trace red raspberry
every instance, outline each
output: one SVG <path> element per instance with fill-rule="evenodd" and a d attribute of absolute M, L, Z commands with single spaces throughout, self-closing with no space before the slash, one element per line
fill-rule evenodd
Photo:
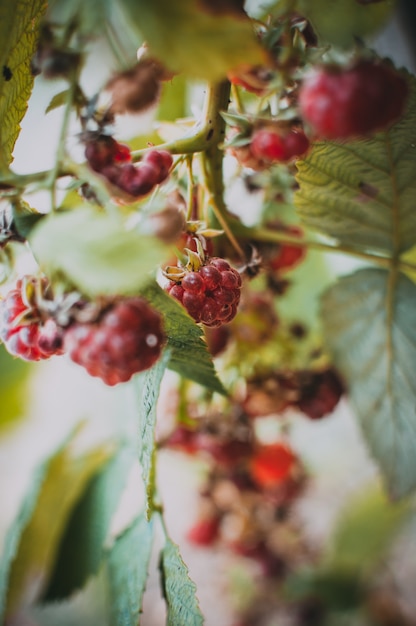
<path fill-rule="evenodd" d="M 302 118 L 308 122 L 318 137 L 335 140 L 368 135 L 389 125 L 403 114 L 409 90 L 405 79 L 392 68 L 380 62 L 361 60 L 351 67 L 346 69 L 330 66 L 312 71 L 305 79 L 299 93 L 299 105 Z"/>
<path fill-rule="evenodd" d="M 279 245 L 277 252 L 265 263 L 275 271 L 289 270 L 297 266 L 302 261 L 306 254 L 306 248 L 302 246 L 297 246 L 283 243 Z M 302 237 L 303 233 L 302 229 L 296 226 L 282 224 L 278 226 L 273 226 L 277 230 L 295 236 Z"/>
<path fill-rule="evenodd" d="M 220 518 L 216 516 L 211 517 L 202 518 L 195 523 L 187 532 L 187 540 L 194 544 L 201 546 L 208 546 L 213 544 L 218 539 L 220 528 Z"/>
<path fill-rule="evenodd" d="M 111 385 L 127 381 L 136 373 L 148 369 L 159 359 L 165 338 L 160 314 L 155 310 L 143 299 L 131 297 L 120 300 L 102 314 L 95 323 L 83 323 L 77 322 L 68 328 L 65 335 L 65 347 L 73 361 L 85 367 L 90 374 L 101 378 L 106 384 Z"/>
<path fill-rule="evenodd" d="M 159 150 L 155 149 L 146 153 L 143 158 L 142 162 L 153 166 L 158 173 L 157 182 L 159 184 L 163 182 L 168 177 L 171 167 L 173 163 L 173 159 L 171 155 L 168 151 L 164 150 Z"/>
<path fill-rule="evenodd" d="M 305 372 L 300 378 L 300 396 L 296 405 L 305 415 L 311 419 L 320 419 L 331 413 L 337 405 L 344 391 L 344 386 L 337 373 L 334 369 L 330 368 L 321 372 Z"/>
<path fill-rule="evenodd" d="M 55 354 L 62 354 L 62 332 L 55 323 L 53 319 L 49 319 L 44 323 L 41 319 L 39 312 L 36 308 L 27 306 L 23 301 L 21 289 L 23 281 L 18 281 L 16 288 L 8 293 L 0 303 L 0 337 L 9 353 L 28 361 L 37 361 L 48 358 Z"/>
<path fill-rule="evenodd" d="M 264 445 L 259 446 L 256 452 L 250 462 L 250 471 L 253 478 L 258 485 L 263 488 L 272 488 L 277 487 L 286 480 L 290 478 L 291 473 L 297 464 L 297 458 L 290 448 L 284 444 L 280 443 Z"/>
<path fill-rule="evenodd" d="M 201 322 L 207 326 L 219 326 L 232 320 L 236 314 L 241 292 L 241 278 L 237 270 L 231 267 L 229 263 L 221 258 L 213 257 L 196 271 L 187 271 L 180 282 L 171 281 L 166 288 L 169 293 L 184 305 L 188 312 L 197 322 Z"/>
<path fill-rule="evenodd" d="M 131 160 L 131 155 L 130 148 L 123 144 L 118 143 L 111 135 L 101 135 L 86 142 L 85 152 L 85 156 L 89 165 L 94 171 L 101 172 L 107 166 L 111 166 L 117 163 L 123 163 Z"/>
<path fill-rule="evenodd" d="M 268 163 L 283 162 L 287 162 L 296 157 L 303 155 L 309 149 L 309 140 L 301 129 L 291 129 L 286 133 L 280 133 L 273 129 L 269 128 L 261 128 L 253 133 L 251 140 L 250 149 L 253 156 L 261 161 Z"/>

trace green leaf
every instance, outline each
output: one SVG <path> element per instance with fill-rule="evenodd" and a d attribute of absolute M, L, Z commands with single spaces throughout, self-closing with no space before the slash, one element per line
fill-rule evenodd
<path fill-rule="evenodd" d="M 196 596 L 196 587 L 193 581 L 189 578 L 188 570 L 180 555 L 178 546 L 169 539 L 168 539 L 161 553 L 160 567 L 162 582 L 162 587 L 167 606 L 167 626 L 201 626 L 204 620 L 200 610 Z"/>
<path fill-rule="evenodd" d="M 196 78 L 214 81 L 223 79 L 228 71 L 240 65 L 257 65 L 266 63 L 266 56 L 257 39 L 250 21 L 244 13 L 240 12 L 215 11 L 207 1 L 203 2 L 196 0 L 154 0 L 150 3 L 146 0 L 122 0 L 120 3 L 124 8 L 131 21 L 149 45 L 150 51 L 171 70 Z"/>
<path fill-rule="evenodd" d="M 355 408 L 370 450 L 378 463 L 392 496 L 397 498 L 405 495 L 416 486 L 416 457 L 415 453 L 416 431 L 416 379 L 414 375 L 416 368 L 416 286 L 403 274 L 394 275 L 380 269 L 364 269 L 341 279 L 324 294 L 322 306 L 323 325 L 329 348 L 333 355 L 335 363 L 346 380 L 350 399 Z"/>
<path fill-rule="evenodd" d="M 184 308 L 155 283 L 154 283 L 141 290 L 141 294 L 156 308 L 163 314 L 168 341 L 168 346 L 171 350 L 171 355 L 168 367 L 177 372 L 182 376 L 200 384 L 213 391 L 226 395 L 227 393 L 216 374 L 212 359 L 202 338 L 203 334 L 202 330 L 187 313 Z"/>
<path fill-rule="evenodd" d="M 187 113 L 187 82 L 186 77 L 179 75 L 173 77 L 171 81 L 162 83 L 162 93 L 157 112 L 157 119 L 165 121 L 174 121 L 185 117 Z"/>
<path fill-rule="evenodd" d="M 320 37 L 338 47 L 352 47 L 358 39 L 374 34 L 382 27 L 390 16 L 396 4 L 396 0 L 381 0 L 372 4 L 360 3 L 356 0 L 311 0 L 298 0 L 298 10 L 311 20 L 313 26 Z"/>
<path fill-rule="evenodd" d="M 406 115 L 386 132 L 376 134 L 372 139 L 343 143 L 317 142 L 306 160 L 298 162 L 298 176 L 299 190 L 295 195 L 295 204 L 304 223 L 351 246 L 378 249 L 389 252 L 395 250 L 404 251 L 416 244 L 416 214 L 414 210 L 414 199 L 416 192 L 416 178 L 414 174 L 416 166 L 416 81 L 413 77 L 409 82 L 411 92 Z"/>
<path fill-rule="evenodd" d="M 149 278 L 150 273 L 156 269 L 164 257 L 165 249 L 156 238 L 146 236 L 134 230 L 127 230 L 121 218 L 83 207 L 72 211 L 51 215 L 43 220 L 39 224 L 30 234 L 30 243 L 35 256 L 41 267 L 47 275 L 63 274 L 82 292 L 91 297 L 116 294 L 125 295 L 134 294 Z"/>
<path fill-rule="evenodd" d="M 147 496 L 147 508 L 146 513 L 149 520 L 153 511 L 154 486 L 154 463 L 155 441 L 156 405 L 159 394 L 161 382 L 170 356 L 170 352 L 168 348 L 164 353 L 159 361 L 151 368 L 135 378 L 137 390 L 139 413 L 139 459 L 142 469 L 143 478 Z"/>
<path fill-rule="evenodd" d="M 29 363 L 13 357 L 6 351 L 3 345 L 0 345 L 0 392 L 1 398 L 0 427 L 9 425 L 16 419 L 23 417 L 27 402 L 29 392 L 27 388 L 32 367 Z"/>
<path fill-rule="evenodd" d="M 72 513 L 65 530 L 48 587 L 42 600 L 51 601 L 67 597 L 84 586 L 89 577 L 97 572 L 103 556 L 103 550 L 110 523 L 114 514 L 134 458 L 131 449 L 121 448 L 115 456 L 105 465 L 99 468 L 99 471 L 86 486 L 84 493 Z"/>
<path fill-rule="evenodd" d="M 23 237 L 27 238 L 27 237 L 33 228 L 39 221 L 45 217 L 45 215 L 37 211 L 26 202 L 21 199 L 18 199 L 12 203 L 13 219 L 14 224 L 19 234 Z"/>
<path fill-rule="evenodd" d="M 68 444 L 52 458 L 47 468 L 47 474 L 43 483 L 32 515 L 21 536 L 19 547 L 11 568 L 7 601 L 7 614 L 11 614 L 23 603 L 30 602 L 41 594 L 44 587 L 48 580 L 55 556 L 69 516 L 84 490 L 85 486 L 100 466 L 108 460 L 111 450 L 107 444 L 81 455 L 76 452 L 76 439 L 71 439 Z"/>
<path fill-rule="evenodd" d="M 122 535 L 117 538 L 108 556 L 108 561 L 110 585 L 110 602 L 111 622 L 112 626 L 137 626 L 141 611 L 143 594 L 146 586 L 147 575 L 153 540 L 153 523 L 146 520 L 142 514 L 135 521 Z"/>
<path fill-rule="evenodd" d="M 324 566 L 334 571 L 349 571 L 356 576 L 363 574 L 370 574 L 379 563 L 390 547 L 409 511 L 409 501 L 403 501 L 393 504 L 389 501 L 381 489 L 372 488 L 361 492 L 348 502 L 341 514 L 332 539 L 330 551 L 326 558 Z"/>
<path fill-rule="evenodd" d="M 6 601 L 8 586 L 8 580 L 11 564 L 17 553 L 21 536 L 24 529 L 32 516 L 41 487 L 43 481 L 47 471 L 48 462 L 38 467 L 32 474 L 30 487 L 22 503 L 18 514 L 5 535 L 3 551 L 0 557 L 0 623 L 3 623 L 3 619 L 6 605 Z"/>
<path fill-rule="evenodd" d="M 86 2 L 83 0 L 72 0 L 69 2 L 66 0 L 51 0 L 48 17 L 49 21 L 66 25 L 72 22 L 77 22 L 77 32 L 82 35 L 91 37 L 92 34 L 98 34 L 105 30 L 106 25 L 111 16 L 111 10 L 112 0 L 90 0 Z"/>
<path fill-rule="evenodd" d="M 17 0 L 13 2 L 4 1 L 0 3 L 0 39 L 1 43 L 0 60 L 0 117 L 1 121 L 0 134 L 0 169 L 5 169 L 11 162 L 13 148 L 20 131 L 20 123 L 24 116 L 27 109 L 27 103 L 33 87 L 33 78 L 30 68 L 30 61 L 36 49 L 39 23 L 45 11 L 47 3 L 43 0 Z"/>

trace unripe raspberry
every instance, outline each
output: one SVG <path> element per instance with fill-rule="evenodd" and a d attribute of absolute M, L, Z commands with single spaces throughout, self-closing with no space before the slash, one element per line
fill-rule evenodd
<path fill-rule="evenodd" d="M 67 329 L 65 336 L 65 348 L 73 361 L 83 366 L 93 376 L 100 377 L 106 384 L 111 385 L 127 381 L 136 373 L 148 369 L 159 359 L 165 339 L 161 315 L 143 299 L 131 297 L 120 300 L 104 312 L 95 323 L 84 323 L 76 322 Z"/>

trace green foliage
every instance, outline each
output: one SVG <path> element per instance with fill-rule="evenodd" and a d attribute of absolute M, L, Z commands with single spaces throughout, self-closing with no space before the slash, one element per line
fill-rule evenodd
<path fill-rule="evenodd" d="M 203 3 L 196 0 L 178 0 L 174 2 L 167 0 L 122 0 L 120 4 L 124 7 L 131 20 L 148 44 L 152 53 L 171 69 L 191 77 L 214 81 L 223 79 L 228 71 L 242 64 L 260 65 L 266 61 L 266 57 L 255 37 L 251 24 L 244 14 L 212 8 L 209 2 Z"/>
<path fill-rule="evenodd" d="M 12 562 L 19 550 L 19 544 L 22 534 L 34 511 L 42 484 L 48 469 L 49 460 L 40 466 L 32 473 L 30 486 L 24 498 L 17 515 L 7 532 L 4 539 L 4 546 L 0 558 L 0 623 L 3 623 L 7 594 L 9 584 L 8 579 Z"/>
<path fill-rule="evenodd" d="M 163 258 L 165 250 L 158 240 L 152 237 L 147 237 L 136 231 L 127 229 L 122 219 L 90 208 L 83 207 L 76 210 L 55 214 L 43 219 L 30 235 L 29 239 L 33 251 L 42 269 L 50 276 L 64 276 L 83 293 L 91 297 L 103 295 L 133 295 L 144 284 Z"/>
<path fill-rule="evenodd" d="M 16 0 L 16 2 L 8 2 L 4 1 L 0 3 L 0 39 L 1 43 L 0 54 L 0 117 L 2 121 L 0 129 L 0 170 L 5 170 L 11 161 L 13 148 L 20 131 L 20 123 L 24 116 L 27 108 L 27 103 L 33 87 L 33 77 L 30 70 L 30 61 L 36 48 L 38 27 L 46 8 L 46 0 Z"/>
<path fill-rule="evenodd" d="M 199 608 L 196 596 L 196 588 L 194 583 L 189 577 L 188 569 L 183 561 L 179 551 L 178 546 L 168 538 L 161 553 L 160 566 L 164 596 L 167 604 L 167 626 L 201 626 L 203 623 L 203 618 Z"/>
<path fill-rule="evenodd" d="M 139 623 L 143 594 L 146 586 L 147 572 L 152 548 L 154 527 L 152 522 L 147 522 L 144 515 L 140 515 L 124 533 L 117 538 L 108 555 L 108 564 L 110 588 L 110 609 L 112 626 L 135 626 Z"/>
<path fill-rule="evenodd" d="M 81 589 L 92 575 L 97 573 L 104 554 L 104 545 L 112 518 L 117 506 L 133 460 L 132 450 L 122 447 L 109 462 L 102 466 L 85 487 L 84 492 L 71 514 L 61 541 L 48 587 L 43 599 L 47 601 L 61 599 L 69 596 L 75 591 Z"/>
<path fill-rule="evenodd" d="M 295 195 L 295 204 L 304 223 L 351 246 L 382 250 L 391 253 L 404 252 L 416 243 L 416 217 L 413 204 L 416 191 L 416 180 L 414 174 L 416 163 L 414 147 L 416 140 L 416 80 L 408 78 L 411 91 L 406 115 L 386 132 L 380 133 L 370 139 L 344 143 L 318 142 L 305 160 L 297 163 L 300 189 Z"/>
<path fill-rule="evenodd" d="M 416 367 L 416 287 L 406 276 L 377 269 L 363 269 L 338 281 L 324 296 L 322 313 L 327 341 L 337 366 L 346 379 L 349 396 L 359 418 L 368 445 L 381 469 L 391 494 L 397 498 L 405 495 L 416 486 L 416 456 L 414 452 L 414 443 L 416 436 L 416 415 L 415 411 L 416 381 L 413 375 Z"/>
<path fill-rule="evenodd" d="M 105 30 L 107 24 L 111 19 L 112 0 L 89 0 L 87 3 L 82 0 L 71 0 L 71 3 L 64 0 L 49 0 L 48 17 L 51 21 L 65 25 L 67 25 L 72 22 L 77 22 L 79 32 L 88 37 L 101 33 Z"/>
<path fill-rule="evenodd" d="M 372 35 L 382 27 L 390 16 L 396 4 L 396 0 L 383 0 L 373 3 L 360 3 L 355 0 L 311 0 L 298 0 L 299 11 L 309 19 L 320 37 L 324 40 L 336 46 L 346 48 L 353 46 L 357 39 Z"/>
<path fill-rule="evenodd" d="M 168 338 L 168 346 L 172 352 L 167 366 L 182 376 L 200 384 L 215 392 L 226 395 L 226 391 L 216 374 L 211 357 L 208 352 L 206 345 L 202 340 L 203 332 L 195 323 L 182 306 L 162 290 L 157 284 L 153 283 L 141 290 L 141 294 L 164 315 L 165 328 Z"/>
<path fill-rule="evenodd" d="M 107 444 L 81 455 L 76 452 L 76 439 L 71 439 L 48 463 L 45 477 L 34 506 L 32 495 L 28 499 L 28 505 L 24 510 L 30 509 L 31 515 L 25 514 L 26 525 L 21 535 L 19 545 L 10 572 L 7 600 L 7 613 L 12 614 L 15 609 L 29 597 L 31 600 L 42 592 L 43 587 L 48 579 L 60 541 L 73 508 L 83 493 L 85 486 L 101 465 L 107 461 L 111 451 Z M 36 584 L 33 578 L 33 572 L 36 572 Z M 36 482 L 36 493 L 38 490 L 38 482 Z"/>
<path fill-rule="evenodd" d="M 376 568 L 390 547 L 406 517 L 409 512 L 409 503 L 405 501 L 393 504 L 379 488 L 374 488 L 360 493 L 348 502 L 340 516 L 324 565 L 328 569 L 335 571 L 348 571 L 355 576 L 369 574 Z"/>
<path fill-rule="evenodd" d="M 170 356 L 169 350 L 166 350 L 161 359 L 150 369 L 135 378 L 137 390 L 139 413 L 139 459 L 142 469 L 143 476 L 147 497 L 147 501 L 146 514 L 149 519 L 153 511 L 155 490 L 154 479 L 155 468 L 154 466 L 155 460 L 154 456 L 155 448 L 155 434 L 156 412 L 157 399 L 159 395 L 161 381 L 166 368 L 166 364 Z"/>
<path fill-rule="evenodd" d="M 31 370 L 31 366 L 27 362 L 11 357 L 6 351 L 2 345 L 0 345 L 0 390 L 1 398 L 0 427 L 9 425 L 16 419 L 21 418 L 24 414 L 27 401 L 27 392 L 26 388 Z"/>

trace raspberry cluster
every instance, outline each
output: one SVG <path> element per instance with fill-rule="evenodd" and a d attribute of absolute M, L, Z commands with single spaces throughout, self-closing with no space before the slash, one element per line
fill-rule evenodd
<path fill-rule="evenodd" d="M 166 180 L 173 162 L 171 154 L 164 150 L 153 149 L 148 151 L 138 164 L 132 164 L 131 159 L 131 153 L 129 147 L 116 141 L 112 136 L 102 134 L 86 141 L 85 156 L 91 168 L 102 176 L 110 183 L 133 198 L 138 198 L 146 195 L 152 191 L 156 185 L 160 184 Z"/>
<path fill-rule="evenodd" d="M 409 91 L 405 78 L 385 63 L 362 59 L 346 69 L 335 66 L 328 66 L 313 70 L 304 80 L 299 93 L 299 106 L 301 115 L 319 138 L 336 140 L 369 135 L 373 132 L 387 127 L 403 114 Z"/>
<path fill-rule="evenodd" d="M 128 381 L 135 373 L 143 371 L 149 368 L 159 359 L 165 339 L 161 315 L 144 300 L 136 297 L 119 300 L 103 312 L 95 322 L 86 323 L 76 322 L 69 326 L 65 333 L 64 346 L 70 357 L 74 362 L 84 367 L 90 375 L 101 378 L 106 384 L 112 386 L 119 383 Z"/>
<path fill-rule="evenodd" d="M 15 289 L 11 290 L 0 303 L 0 337 L 9 353 L 28 361 L 36 361 L 47 359 L 56 354 L 62 354 L 62 331 L 52 319 L 43 320 L 38 309 L 34 306 L 24 302 L 22 295 L 23 282 L 19 279 Z"/>
<path fill-rule="evenodd" d="M 230 322 L 236 315 L 242 284 L 240 274 L 225 259 L 213 257 L 197 269 L 183 272 L 183 276 L 179 279 L 171 280 L 166 289 L 174 298 L 181 302 L 193 319 L 210 327 L 218 326 Z"/>

